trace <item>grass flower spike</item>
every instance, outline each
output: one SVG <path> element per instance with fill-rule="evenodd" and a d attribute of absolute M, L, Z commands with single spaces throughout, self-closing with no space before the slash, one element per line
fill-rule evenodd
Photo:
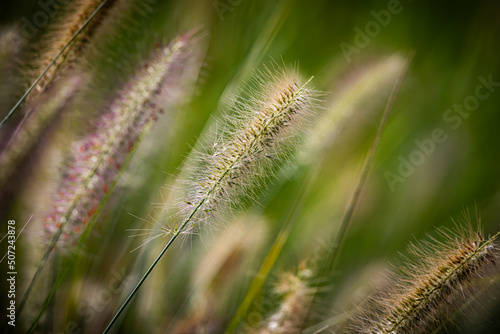
<path fill-rule="evenodd" d="M 469 230 L 458 233 L 442 233 L 446 239 L 445 243 L 427 244 L 410 246 L 410 253 L 416 260 L 401 269 L 402 277 L 393 277 L 387 291 L 381 293 L 382 297 L 372 299 L 374 314 L 367 314 L 368 319 L 361 328 L 360 333 L 395 333 L 399 334 L 414 333 L 430 333 L 438 326 L 443 323 L 471 297 L 471 293 L 479 287 L 486 276 L 495 269 L 499 254 L 499 250 L 495 242 L 498 234 L 488 239 L 484 238 L 481 233 Z"/>
<path fill-rule="evenodd" d="M 194 153 L 199 163 L 193 167 L 189 177 L 183 182 L 184 196 L 180 201 L 182 222 L 190 222 L 188 230 L 195 228 L 197 224 L 215 218 L 222 218 L 234 209 L 242 208 L 264 188 L 267 181 L 289 162 L 296 151 L 296 145 L 305 132 L 307 126 L 310 122 L 314 106 L 316 92 L 308 88 L 308 82 L 301 84 L 298 75 L 290 71 L 282 70 L 275 74 L 266 67 L 266 72 L 260 74 L 247 94 L 236 99 L 223 127 L 202 151 Z"/>
<path fill-rule="evenodd" d="M 104 0 L 76 0 L 61 11 L 66 15 L 58 15 L 41 42 L 36 47 L 36 53 L 40 54 L 39 60 L 34 67 L 28 74 L 27 78 L 30 84 L 39 76 L 56 57 L 66 45 L 73 40 L 72 45 L 66 49 L 60 57 L 41 79 L 35 89 L 37 93 L 45 90 L 55 78 L 57 74 L 63 66 L 68 64 L 76 59 L 77 55 L 84 49 L 99 26 L 106 17 L 111 9 L 120 0 L 106 0 L 103 6 L 97 14 L 73 41 L 74 34 L 82 27 L 84 23 L 90 16 L 101 4 Z"/>
<path fill-rule="evenodd" d="M 286 334 L 301 333 L 303 328 L 304 322 L 310 302 L 311 302 L 314 290 L 309 286 L 313 273 L 309 268 L 302 268 L 296 273 L 287 272 L 282 274 L 278 283 L 275 288 L 275 294 L 284 297 L 279 307 L 265 322 L 264 326 L 256 332 L 263 334 Z"/>
<path fill-rule="evenodd" d="M 136 143 L 162 111 L 160 107 L 166 103 L 170 97 L 169 88 L 179 83 L 174 80 L 180 76 L 183 65 L 187 58 L 191 43 L 190 37 L 186 35 L 177 39 L 169 46 L 156 49 L 151 56 L 149 62 L 145 64 L 137 74 L 118 95 L 116 99 L 111 103 L 108 109 L 97 122 L 95 131 L 75 144 L 72 150 L 74 154 L 70 158 L 58 189 L 54 207 L 45 222 L 45 227 L 51 236 L 64 225 L 69 225 L 64 231 L 64 240 L 70 240 L 74 242 L 86 223 L 90 221 L 97 211 L 98 207 L 106 194 L 112 186 L 119 171 L 128 158 L 132 149 Z"/>

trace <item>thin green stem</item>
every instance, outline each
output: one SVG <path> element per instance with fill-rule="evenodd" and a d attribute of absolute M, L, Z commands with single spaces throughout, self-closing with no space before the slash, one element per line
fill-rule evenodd
<path fill-rule="evenodd" d="M 55 247 L 57 241 L 62 233 L 62 225 L 56 232 L 50 243 L 47 247 L 47 249 L 44 254 L 28 286 L 27 290 L 26 290 L 18 307 L 16 317 L 20 318 L 19 317 L 22 311 L 33 288 L 35 283 L 38 279 L 52 251 Z"/>
<path fill-rule="evenodd" d="M 384 110 L 375 138 L 363 164 L 362 171 L 355 190 L 350 200 L 347 208 L 344 214 L 340 224 L 339 230 L 329 252 L 330 255 L 326 264 L 323 270 L 323 274 L 328 276 L 335 269 L 337 262 L 340 247 L 343 240 L 362 191 L 372 165 L 374 157 L 384 130 L 394 105 L 397 96 L 402 85 L 403 80 L 408 70 L 415 52 L 413 49 L 407 57 L 404 67 L 402 68 L 392 89 L 387 103 Z"/>
<path fill-rule="evenodd" d="M 340 248 L 363 188 L 373 162 L 374 156 L 387 122 L 402 84 L 403 80 L 406 75 L 414 55 L 415 51 L 411 50 L 407 57 L 405 64 L 401 70 L 393 86 L 386 105 L 374 140 L 364 162 L 359 179 L 354 192 L 349 202 L 340 224 L 339 230 L 328 252 L 329 256 L 326 262 L 323 266 L 319 274 L 320 282 L 326 281 L 332 273 L 337 265 L 337 261 Z M 306 319 L 310 316 L 317 298 L 321 298 L 316 293 L 308 307 Z"/>
<path fill-rule="evenodd" d="M 123 303 L 106 328 L 103 332 L 103 334 L 108 333 L 111 328 L 130 301 L 144 282 L 165 253 L 178 236 L 180 235 L 182 231 L 203 203 L 203 201 L 201 201 L 186 220 L 180 226 L 164 248 L 151 265 L 146 272 L 139 281 Z"/>
<path fill-rule="evenodd" d="M 309 173 L 307 178 L 302 185 L 289 213 L 288 214 L 284 223 L 270 250 L 267 254 L 262 264 L 250 285 L 248 291 L 243 300 L 225 331 L 226 334 L 235 333 L 241 321 L 247 312 L 253 301 L 264 284 L 281 252 L 293 228 L 307 196 L 310 192 L 319 172 L 319 168 L 315 168 L 314 173 Z M 319 163 L 315 166 L 320 167 Z"/>

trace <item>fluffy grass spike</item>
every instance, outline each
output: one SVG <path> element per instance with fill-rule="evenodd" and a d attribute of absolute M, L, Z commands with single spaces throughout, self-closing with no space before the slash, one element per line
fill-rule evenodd
<path fill-rule="evenodd" d="M 60 229 L 64 229 L 62 243 L 69 241 L 75 243 L 86 223 L 92 219 L 105 195 L 110 189 L 122 165 L 126 160 L 135 144 L 162 111 L 161 106 L 165 105 L 170 97 L 169 87 L 173 90 L 178 83 L 175 79 L 181 69 L 189 51 L 191 43 L 191 38 L 187 35 L 179 38 L 168 46 L 156 49 L 137 75 L 130 81 L 109 106 L 107 111 L 98 119 L 95 130 L 88 136 L 77 142 L 72 149 L 72 155 L 69 159 L 56 194 L 55 204 L 45 221 L 45 228 L 50 237 Z"/>
<path fill-rule="evenodd" d="M 301 333 L 303 328 L 303 324 L 308 308 L 310 302 L 311 302 L 314 290 L 309 285 L 309 281 L 312 277 L 312 272 L 309 268 L 304 268 L 295 273 L 287 272 L 282 274 L 278 283 L 275 288 L 275 293 L 283 298 L 279 308 L 267 319 L 262 327 L 257 332 L 261 334 L 286 334 Z"/>
<path fill-rule="evenodd" d="M 39 45 L 35 47 L 40 55 L 33 69 L 28 75 L 28 79 L 31 84 L 49 65 L 63 49 L 64 50 L 62 54 L 48 70 L 38 83 L 35 89 L 36 92 L 42 92 L 52 81 L 63 64 L 67 64 L 72 61 L 90 40 L 92 35 L 118 0 L 99 0 L 77 0 L 72 3 L 66 8 L 60 8 L 63 14 L 55 18 L 55 23 L 51 24 L 50 28 Z M 97 14 L 81 32 L 75 37 L 75 33 L 82 27 L 84 23 L 97 8 L 101 4 L 103 5 Z M 64 49 L 68 43 L 72 43 L 70 47 Z"/>
<path fill-rule="evenodd" d="M 316 92 L 307 87 L 311 79 L 302 85 L 298 76 L 294 71 L 281 69 L 276 73 L 266 67 L 265 72 L 259 72 L 255 79 L 246 89 L 246 93 L 235 99 L 231 110 L 226 114 L 224 123 L 204 147 L 201 151 L 194 153 L 192 168 L 182 185 L 183 195 L 179 202 L 183 222 L 189 221 L 186 232 L 198 227 L 204 222 L 223 219 L 227 214 L 243 208 L 265 189 L 267 182 L 291 161 L 304 134 L 313 114 Z"/>
<path fill-rule="evenodd" d="M 409 252 L 414 260 L 410 260 L 399 271 L 399 276 L 396 272 L 391 278 L 389 286 L 376 297 L 372 297 L 369 308 L 373 312 L 367 311 L 356 332 L 361 333 L 386 334 L 429 333 L 443 323 L 467 301 L 475 290 L 485 284 L 487 275 L 497 270 L 496 264 L 499 256 L 499 250 L 496 241 L 498 234 L 488 239 L 484 238 L 480 232 L 462 229 L 457 232 L 440 231 L 445 240 L 443 243 L 436 240 L 425 244 L 410 245 Z"/>

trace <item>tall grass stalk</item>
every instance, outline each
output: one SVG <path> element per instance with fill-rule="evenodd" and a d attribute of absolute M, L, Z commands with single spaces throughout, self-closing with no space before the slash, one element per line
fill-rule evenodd
<path fill-rule="evenodd" d="M 314 92 L 306 87 L 312 78 L 299 87 L 297 75 L 281 71 L 275 74 L 268 70 L 267 74 L 259 79 L 257 88 L 250 95 L 250 100 L 236 100 L 235 107 L 239 113 L 238 118 L 226 124 L 226 137 L 212 146 L 215 152 L 206 157 L 207 164 L 193 174 L 194 178 L 189 185 L 180 212 L 183 221 L 172 228 L 165 225 L 165 233 L 172 235 L 169 241 L 139 281 L 105 329 L 104 334 L 109 331 L 119 316 L 163 256 L 180 234 L 197 227 L 215 214 L 223 215 L 239 205 L 248 197 L 247 191 L 253 187 L 258 186 L 277 172 L 284 162 L 289 161 L 289 155 L 294 153 L 290 140 L 294 140 L 303 135 L 310 118 L 314 104 Z"/>
<path fill-rule="evenodd" d="M 405 77 L 408 71 L 416 51 L 411 50 L 406 59 L 405 64 L 401 70 L 395 82 L 385 108 L 375 137 L 361 169 L 361 173 L 353 194 L 349 201 L 345 212 L 340 223 L 338 231 L 329 251 L 328 259 L 320 275 L 323 277 L 328 277 L 334 271 L 337 261 L 340 248 L 345 236 L 348 227 L 369 173 L 378 147 L 383 133 L 391 113 Z"/>
<path fill-rule="evenodd" d="M 182 68 L 191 46 L 190 37 L 186 35 L 179 38 L 170 45 L 155 50 L 138 74 L 126 86 L 98 120 L 94 131 L 90 134 L 75 144 L 58 188 L 53 208 L 46 218 L 45 227 L 51 236 L 59 229 L 64 230 L 68 224 L 68 229 L 64 231 L 66 239 L 76 239 L 86 224 L 93 216 L 105 193 L 111 190 L 109 186 L 113 181 L 137 140 L 163 112 L 161 106 L 165 104 L 165 100 L 171 99 L 168 89 L 179 84 L 180 76 L 178 68 Z"/>

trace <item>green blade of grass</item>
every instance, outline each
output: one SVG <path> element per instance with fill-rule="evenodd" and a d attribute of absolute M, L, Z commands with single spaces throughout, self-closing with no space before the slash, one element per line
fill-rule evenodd
<path fill-rule="evenodd" d="M 398 76 L 390 94 L 377 130 L 377 132 L 371 147 L 365 159 L 358 182 L 340 224 L 339 230 L 329 252 L 330 255 L 324 268 L 322 277 L 328 277 L 335 268 L 338 257 L 339 249 L 344 238 L 347 229 L 355 209 L 374 160 L 375 154 L 389 117 L 393 108 L 396 99 L 413 58 L 415 51 L 411 50 L 407 57 L 406 61 Z"/>
<path fill-rule="evenodd" d="M 329 282 L 337 264 L 340 247 L 344 239 L 348 227 L 351 220 L 372 165 L 376 151 L 398 94 L 401 88 L 404 79 L 407 73 L 415 53 L 412 49 L 407 56 L 404 66 L 401 69 L 392 89 L 382 115 L 376 135 L 364 161 L 358 181 L 353 194 L 349 201 L 346 209 L 340 223 L 339 229 L 332 244 L 328 252 L 328 257 L 321 269 L 318 277 L 320 282 Z M 308 307 L 306 319 L 310 318 L 317 299 L 321 297 L 317 292 Z M 320 289 L 319 291 L 324 291 Z"/>

